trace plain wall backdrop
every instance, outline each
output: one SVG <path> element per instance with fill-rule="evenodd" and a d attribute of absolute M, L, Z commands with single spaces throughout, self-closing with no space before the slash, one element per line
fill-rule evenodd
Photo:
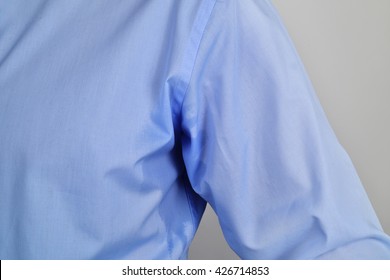
<path fill-rule="evenodd" d="M 294 42 L 329 120 L 341 143 L 350 156 L 356 168 L 385 231 L 390 234 L 390 38 L 390 0 L 329 0 L 325 1 L 313 0 L 273 0 Z M 208 206 L 190 250 L 189 259 L 238 259 L 225 242 L 215 215 Z"/>

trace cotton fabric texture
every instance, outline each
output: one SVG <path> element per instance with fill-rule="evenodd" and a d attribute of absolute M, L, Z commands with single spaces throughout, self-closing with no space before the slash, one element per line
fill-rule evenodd
<path fill-rule="evenodd" d="M 14 0 L 0 2 L 0 259 L 185 259 L 207 201 L 217 214 L 226 239 L 234 251 L 243 259 L 390 259 L 390 240 L 380 225 L 350 159 L 337 140 L 316 97 L 299 58 L 272 4 L 265 0 L 183 0 L 81 1 Z"/>

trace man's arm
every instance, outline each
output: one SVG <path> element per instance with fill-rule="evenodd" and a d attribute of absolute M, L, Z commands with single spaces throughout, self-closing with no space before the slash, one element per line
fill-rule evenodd
<path fill-rule="evenodd" d="M 316 97 L 299 58 L 274 9 L 268 1 L 245 1 L 225 0 L 216 2 L 213 13 L 204 33 L 182 108 L 183 153 L 189 176 L 194 189 L 211 204 L 217 214 L 227 241 L 239 256 L 246 259 L 311 259 L 315 258 L 338 259 L 390 259 L 390 238 L 383 232 L 350 159 L 337 140 Z"/>

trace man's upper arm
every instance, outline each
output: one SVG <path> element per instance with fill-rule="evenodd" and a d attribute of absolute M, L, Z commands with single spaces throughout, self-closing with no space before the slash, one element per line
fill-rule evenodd
<path fill-rule="evenodd" d="M 374 258 L 390 258 L 390 240 L 383 232 L 350 159 L 337 140 L 316 97 L 299 58 L 286 32 L 269 1 L 243 1 L 227 0 L 217 2 L 203 36 L 188 88 L 182 105 L 183 153 L 189 177 L 194 189 L 211 204 L 217 214 L 227 241 L 240 257 L 251 259 Z"/>

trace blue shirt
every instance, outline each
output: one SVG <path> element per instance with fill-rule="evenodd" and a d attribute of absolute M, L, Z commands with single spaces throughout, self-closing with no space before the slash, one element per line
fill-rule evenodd
<path fill-rule="evenodd" d="M 328 123 L 295 50 L 273 7 L 267 0 L 180 0 L 84 1 L 13 0 L 0 2 L 0 259 L 185 259 L 207 201 L 217 214 L 226 239 L 235 252 L 244 259 L 390 258 L 390 238 L 384 234 L 358 177 L 348 156 L 338 142 Z"/>

